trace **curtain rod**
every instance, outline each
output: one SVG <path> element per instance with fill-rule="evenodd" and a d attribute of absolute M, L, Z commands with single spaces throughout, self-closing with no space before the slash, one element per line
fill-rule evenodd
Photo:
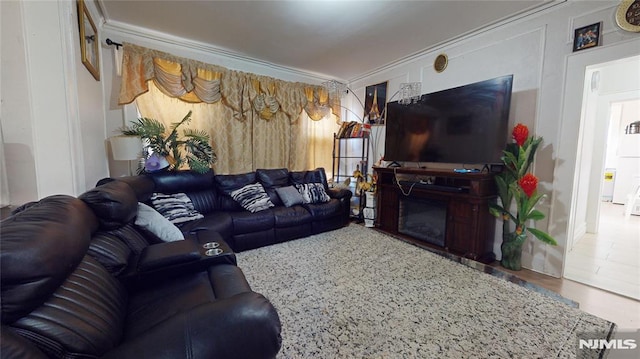
<path fill-rule="evenodd" d="M 113 41 L 109 38 L 106 39 L 106 44 L 109 45 L 117 46 L 116 47 L 118 50 L 119 48 L 120 47 L 124 45 L 121 43 L 117 43 Z"/>

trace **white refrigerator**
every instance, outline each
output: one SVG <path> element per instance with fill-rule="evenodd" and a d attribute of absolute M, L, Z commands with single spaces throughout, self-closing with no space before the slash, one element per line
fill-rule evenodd
<path fill-rule="evenodd" d="M 613 203 L 622 204 L 626 204 L 628 195 L 633 195 L 640 184 L 640 133 L 634 133 L 630 134 L 621 134 L 618 150 L 618 161 L 616 171 L 613 195 Z"/>

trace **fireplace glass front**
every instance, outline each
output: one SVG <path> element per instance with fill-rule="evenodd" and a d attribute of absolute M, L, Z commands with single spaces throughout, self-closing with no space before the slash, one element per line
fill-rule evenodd
<path fill-rule="evenodd" d="M 399 207 L 398 232 L 415 238 L 444 248 L 445 242 L 446 222 L 447 202 L 438 200 L 409 198 L 402 198 L 399 202 Z"/>

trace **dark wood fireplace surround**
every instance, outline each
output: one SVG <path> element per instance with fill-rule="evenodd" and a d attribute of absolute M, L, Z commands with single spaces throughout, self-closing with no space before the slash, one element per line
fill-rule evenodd
<path fill-rule="evenodd" d="M 485 263 L 494 261 L 493 244 L 496 219 L 489 213 L 488 204 L 496 199 L 496 189 L 493 174 L 487 173 L 458 173 L 451 170 L 429 170 L 418 168 L 389 168 L 375 167 L 374 170 L 378 177 L 377 184 L 377 207 L 376 226 L 379 230 L 404 239 Z M 404 197 L 419 199 L 445 201 L 447 205 L 445 243 L 443 247 L 434 245 L 398 232 L 400 200 Z"/>

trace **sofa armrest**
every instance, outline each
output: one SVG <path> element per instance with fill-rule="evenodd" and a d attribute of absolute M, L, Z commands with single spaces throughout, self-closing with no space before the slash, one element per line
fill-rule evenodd
<path fill-rule="evenodd" d="M 327 192 L 331 198 L 342 199 L 349 201 L 353 194 L 350 190 L 343 188 L 330 188 Z"/>
<path fill-rule="evenodd" d="M 188 311 L 181 312 L 147 331 L 141 335 L 126 341 L 106 354 L 103 358 L 109 359 L 130 358 L 148 359 L 199 358 L 275 358 L 281 346 L 281 325 L 277 312 L 271 303 L 262 295 L 254 292 L 245 292 L 232 297 L 201 305 Z"/>
<path fill-rule="evenodd" d="M 143 272 L 157 270 L 164 267 L 186 263 L 199 260 L 201 256 L 197 242 L 190 240 L 181 240 L 177 241 L 157 244 L 148 246 L 143 249 L 140 255 L 137 265 L 138 271 Z"/>
<path fill-rule="evenodd" d="M 228 245 L 223 241 L 219 242 L 219 252 L 208 256 L 207 249 L 199 241 L 198 237 L 194 234 L 188 234 L 184 240 L 151 245 L 143 249 L 140 256 L 133 260 L 127 268 L 119 277 L 120 281 L 128 288 L 147 288 L 180 276 L 205 270 L 211 266 L 221 264 L 229 264 L 236 265 L 236 256 Z"/>

